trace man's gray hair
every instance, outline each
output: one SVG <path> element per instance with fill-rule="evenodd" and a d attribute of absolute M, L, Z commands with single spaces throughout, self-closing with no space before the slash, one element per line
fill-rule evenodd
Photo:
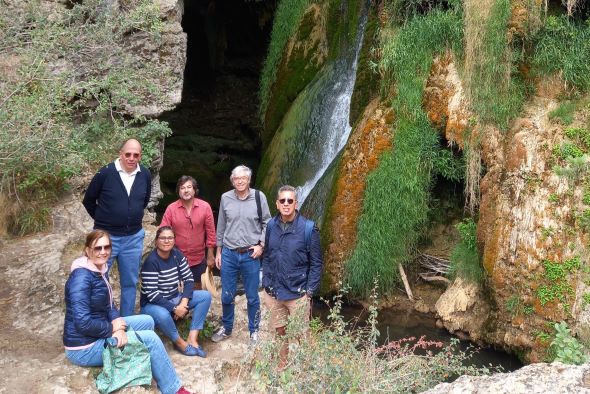
<path fill-rule="evenodd" d="M 244 165 L 239 165 L 232 170 L 230 177 L 230 181 L 233 181 L 233 179 L 239 171 L 240 172 L 246 172 L 249 179 L 250 180 L 252 176 L 252 170 L 248 167 Z"/>
<path fill-rule="evenodd" d="M 296 201 L 298 200 L 297 191 L 298 190 L 294 187 L 289 185 L 282 185 L 278 190 L 277 195 L 277 199 L 279 199 L 280 193 L 285 192 L 292 192 L 294 193 L 294 197 Z"/>

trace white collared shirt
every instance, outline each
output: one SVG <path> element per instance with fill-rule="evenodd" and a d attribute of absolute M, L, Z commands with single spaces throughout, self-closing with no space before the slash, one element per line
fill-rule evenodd
<path fill-rule="evenodd" d="M 120 159 L 118 157 L 114 162 L 116 169 L 117 170 L 129 196 L 131 191 L 132 186 L 135 179 L 135 175 L 140 171 L 140 167 L 138 163 L 137 167 L 132 173 L 127 173 L 122 167 L 120 163 Z"/>

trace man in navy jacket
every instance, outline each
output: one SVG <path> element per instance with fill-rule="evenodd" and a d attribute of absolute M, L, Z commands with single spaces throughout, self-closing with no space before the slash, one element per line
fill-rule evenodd
<path fill-rule="evenodd" d="M 129 139 L 122 144 L 119 153 L 119 158 L 99 170 L 93 178 L 84 196 L 83 203 L 88 213 L 94 220 L 94 229 L 106 230 L 111 235 L 112 245 L 112 253 L 108 263 L 109 270 L 117 257 L 121 288 L 121 296 L 120 311 L 122 316 L 129 316 L 134 314 L 137 285 L 145 232 L 142 227 L 142 222 L 144 211 L 149 201 L 151 192 L 151 175 L 148 169 L 140 164 L 142 147 L 136 139 Z"/>
<path fill-rule="evenodd" d="M 263 271 L 262 285 L 265 289 L 264 300 L 270 312 L 271 325 L 275 328 L 278 335 L 282 336 L 286 335 L 286 327 L 289 317 L 297 324 L 303 324 L 302 330 L 307 330 L 311 311 L 311 297 L 318 291 L 322 272 L 323 264 L 319 232 L 316 226 L 297 211 L 297 197 L 295 188 L 287 185 L 281 187 L 278 192 L 276 204 L 279 214 L 269 221 L 267 225 L 266 236 L 262 265 Z M 288 344 L 286 340 L 279 353 L 279 369 L 285 368 L 287 362 Z"/>

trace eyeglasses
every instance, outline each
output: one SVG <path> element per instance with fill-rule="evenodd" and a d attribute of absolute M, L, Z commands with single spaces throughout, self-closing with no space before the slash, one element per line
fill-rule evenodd
<path fill-rule="evenodd" d="M 111 251 L 112 246 L 110 244 L 108 245 L 94 246 L 93 248 L 94 252 L 99 253 L 103 251 L 103 250 L 107 252 Z"/>
<path fill-rule="evenodd" d="M 139 159 L 140 153 L 137 153 L 125 152 L 124 155 L 126 158 L 130 158 L 132 157 L 137 159 L 138 157 Z"/>
<path fill-rule="evenodd" d="M 293 199 L 289 199 L 283 198 L 278 200 L 280 204 L 285 204 L 286 201 L 288 204 L 289 205 L 293 204 L 295 200 Z"/>
<path fill-rule="evenodd" d="M 171 241 L 172 241 L 176 238 L 173 236 L 162 236 L 158 237 L 158 239 L 164 242 Z"/>

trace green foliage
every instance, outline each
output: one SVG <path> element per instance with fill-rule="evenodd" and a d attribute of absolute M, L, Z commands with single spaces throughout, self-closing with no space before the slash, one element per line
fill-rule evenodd
<path fill-rule="evenodd" d="M 476 282 L 481 282 L 485 277 L 483 268 L 480 262 L 480 258 L 477 246 L 476 230 L 477 226 L 473 219 L 468 218 L 455 225 L 460 235 L 460 240 L 451 253 L 450 259 L 451 263 L 448 275 L 452 278 L 459 276 L 469 281 Z"/>
<path fill-rule="evenodd" d="M 584 352 L 584 348 L 578 340 L 572 336 L 570 331 L 566 323 L 563 321 L 559 323 L 555 323 L 554 328 L 556 332 L 555 337 L 551 343 L 551 347 L 555 355 L 555 360 L 567 364 L 571 364 L 580 365 L 586 362 L 588 358 Z"/>
<path fill-rule="evenodd" d="M 261 73 L 259 96 L 260 100 L 260 116 L 263 123 L 265 114 L 269 104 L 271 88 L 276 79 L 279 66 L 282 59 L 284 49 L 287 43 L 295 34 L 306 9 L 311 0 L 281 0 L 278 5 L 275 13 L 268 51 Z"/>
<path fill-rule="evenodd" d="M 329 315 L 330 325 L 316 324 L 305 341 L 300 339 L 302 330 L 301 319 L 291 319 L 287 327 L 287 335 L 283 340 L 289 341 L 289 349 L 288 364 L 284 370 L 278 369 L 277 355 L 283 342 L 281 337 L 262 342 L 258 354 L 254 360 L 253 376 L 256 384 L 252 391 L 270 393 L 375 393 L 379 392 L 398 393 L 422 392 L 445 380 L 462 374 L 477 375 L 491 373 L 489 369 L 469 366 L 468 362 L 473 350 L 465 352 L 458 350 L 458 340 L 454 340 L 448 345 L 420 338 L 407 338 L 381 346 L 376 345 L 379 334 L 377 327 L 377 309 L 374 301 L 369 310 L 366 328 L 360 328 L 352 322 L 346 322 L 341 313 L 341 294 L 336 299 Z"/>
<path fill-rule="evenodd" d="M 142 104 L 147 100 L 157 104 L 164 97 L 157 87 L 169 78 L 158 66 L 139 62 L 131 57 L 126 42 L 133 33 L 141 31 L 156 44 L 160 38 L 162 25 L 159 15 L 159 5 L 152 0 L 131 0 L 125 8 L 115 12 L 108 11 L 100 0 L 91 0 L 74 4 L 71 9 L 49 16 L 38 0 L 33 0 L 20 12 L 7 6 L 0 8 L 0 22 L 3 45 L 0 54 L 14 60 L 15 75 L 8 74 L 0 88 L 0 187 L 7 189 L 9 195 L 25 195 L 34 193 L 36 206 L 42 206 L 53 199 L 66 187 L 70 178 L 113 158 L 121 141 L 133 136 L 141 140 L 144 146 L 144 160 L 151 164 L 156 141 L 171 132 L 165 123 L 127 114 L 129 107 Z M 26 213 L 31 210 L 24 205 L 22 209 L 26 218 L 15 219 L 15 233 L 22 233 L 40 230 L 48 222 L 42 210 L 33 215 Z"/>
<path fill-rule="evenodd" d="M 553 193 L 549 195 L 548 200 L 550 202 L 556 204 L 554 203 L 559 203 L 560 200 L 558 195 L 555 193 Z"/>
<path fill-rule="evenodd" d="M 559 120 L 562 124 L 566 125 L 570 125 L 573 121 L 573 115 L 576 109 L 575 103 L 571 101 L 564 101 L 555 109 L 550 112 L 548 116 L 551 120 L 555 119 Z"/>
<path fill-rule="evenodd" d="M 564 15 L 560 16 L 549 16 L 544 26 L 535 37 L 536 43 L 533 59 L 533 65 L 542 73 L 546 74 L 559 73 L 567 83 L 581 91 L 587 91 L 590 86 L 590 64 L 588 60 L 590 56 L 590 23 L 579 23 L 574 20 L 569 19 Z"/>
<path fill-rule="evenodd" d="M 573 295 L 574 292 L 572 286 L 568 283 L 569 275 L 579 269 L 581 265 L 580 257 L 574 257 L 562 263 L 544 259 L 543 264 L 544 269 L 543 278 L 546 283 L 540 285 L 537 289 L 537 296 L 542 306 L 545 306 L 547 303 L 559 300 L 559 301 L 566 304 L 567 297 Z"/>
<path fill-rule="evenodd" d="M 345 268 L 345 275 L 353 294 L 369 294 L 372 278 L 378 278 L 380 288 L 386 292 L 391 290 L 398 279 L 397 265 L 409 262 L 427 219 L 432 172 L 438 146 L 438 135 L 431 125 L 422 107 L 424 86 L 435 54 L 441 53 L 447 49 L 460 46 L 462 35 L 462 20 L 456 11 L 441 11 L 437 9 L 411 20 L 383 45 L 382 59 L 379 67 L 384 78 L 381 90 L 388 91 L 390 86 L 395 86 L 396 92 L 392 105 L 396 114 L 393 151 L 384 154 L 377 169 L 368 176 L 362 213 L 359 219 L 357 245 Z"/>
<path fill-rule="evenodd" d="M 525 305 L 523 308 L 523 313 L 526 315 L 532 315 L 534 312 L 534 306 L 530 305 Z"/>
<path fill-rule="evenodd" d="M 481 21 L 480 10 L 476 8 L 477 15 L 465 15 L 474 24 L 483 24 L 479 27 L 481 33 L 465 39 L 480 40 L 472 45 L 476 48 L 475 56 L 466 59 L 469 72 L 467 78 L 469 92 L 475 112 L 483 122 L 493 122 L 503 129 L 507 128 L 509 120 L 515 117 L 521 109 L 525 98 L 525 87 L 524 83 L 515 71 L 516 65 L 520 58 L 520 49 L 513 48 L 509 43 L 507 31 L 511 16 L 511 2 L 507 0 L 496 0 L 492 6 L 488 19 Z"/>
<path fill-rule="evenodd" d="M 441 176 L 447 180 L 454 182 L 459 182 L 463 180 L 465 176 L 465 165 L 466 167 L 464 156 L 459 154 L 455 154 L 451 149 L 446 149 L 442 148 L 437 150 L 437 154 L 434 158 L 433 165 L 433 172 L 436 174 Z"/>
<path fill-rule="evenodd" d="M 583 156 L 584 154 L 583 150 L 573 143 L 569 142 L 565 142 L 555 146 L 553 150 L 553 153 L 558 159 L 565 160 L 569 158 L 578 158 Z"/>
<path fill-rule="evenodd" d="M 584 308 L 589 305 L 590 305 L 590 293 L 584 293 L 582 297 L 583 302 L 582 303 L 582 308 Z"/>
<path fill-rule="evenodd" d="M 590 209 L 584 209 L 581 214 L 577 215 L 576 216 L 576 223 L 580 228 L 583 232 L 590 232 Z"/>

